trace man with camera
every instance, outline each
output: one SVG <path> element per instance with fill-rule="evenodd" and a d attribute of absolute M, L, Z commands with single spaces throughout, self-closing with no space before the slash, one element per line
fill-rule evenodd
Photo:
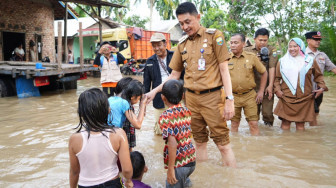
<path fill-rule="evenodd" d="M 272 47 L 273 46 L 268 45 L 269 33 L 268 29 L 263 28 L 259 28 L 255 33 L 254 37 L 255 45 L 247 47 L 243 50 L 256 54 L 259 58 L 262 63 L 265 67 L 268 73 L 268 77 L 266 85 L 265 94 L 262 101 L 258 106 L 258 117 L 261 111 L 262 113 L 264 124 L 269 126 L 273 126 L 274 119 L 273 112 L 274 95 L 273 94 L 273 86 L 275 75 L 275 69 L 277 61 L 277 57 L 276 48 Z M 258 91 L 260 84 L 261 75 L 255 71 L 256 93 Z"/>
<path fill-rule="evenodd" d="M 113 46 L 110 42 L 104 41 L 100 46 L 100 48 L 94 61 L 94 66 L 96 67 L 100 67 L 101 71 L 101 83 L 103 90 L 107 95 L 108 97 L 113 96 L 114 96 L 117 83 L 122 77 L 122 75 L 120 71 L 119 64 L 122 64 L 125 60 L 124 56 L 120 53 L 118 52 L 117 48 Z"/>

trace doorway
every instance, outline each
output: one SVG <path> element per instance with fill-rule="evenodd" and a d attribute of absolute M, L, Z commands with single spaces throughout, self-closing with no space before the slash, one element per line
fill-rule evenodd
<path fill-rule="evenodd" d="M 42 36 L 37 34 L 35 34 L 35 39 L 37 46 L 36 44 L 37 52 L 38 56 L 37 54 L 37 60 L 40 60 L 38 61 L 42 60 L 42 45 L 43 47 L 42 42 Z"/>
<path fill-rule="evenodd" d="M 23 45 L 23 49 L 25 53 L 24 60 L 26 59 L 26 51 L 25 46 L 26 48 L 25 37 L 25 33 L 7 32 L 3 32 L 3 56 L 5 61 L 9 61 L 12 56 L 14 49 L 20 45 L 18 44 L 22 44 Z"/>

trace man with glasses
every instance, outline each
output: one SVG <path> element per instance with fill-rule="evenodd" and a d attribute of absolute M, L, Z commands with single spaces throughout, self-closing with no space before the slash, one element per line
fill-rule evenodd
<path fill-rule="evenodd" d="M 327 71 L 331 71 L 336 74 L 336 67 L 325 53 L 318 50 L 320 46 L 321 41 L 323 37 L 319 31 L 310 31 L 305 34 L 306 39 L 308 44 L 308 46 L 306 49 L 306 53 L 311 56 L 314 57 L 319 66 L 322 73 L 326 70 Z M 323 94 L 322 93 L 319 97 L 315 98 L 315 113 L 316 115 L 313 122 L 310 123 L 311 127 L 317 125 L 317 121 L 316 118 L 319 112 L 319 108 L 322 102 L 323 98 Z M 316 84 L 314 82 L 314 89 L 318 89 Z"/>
<path fill-rule="evenodd" d="M 174 52 L 167 50 L 167 45 L 165 36 L 161 33 L 154 33 L 151 37 L 150 41 L 152 46 L 152 48 L 155 54 L 147 59 L 146 64 L 144 71 L 143 80 L 144 78 L 145 93 L 147 93 L 153 88 L 158 86 L 168 78 L 172 70 L 169 66 L 168 66 L 172 57 Z M 161 136 L 162 133 L 157 121 L 164 110 L 166 110 L 165 106 L 161 98 L 161 91 L 155 95 L 153 102 L 155 121 L 154 133 Z"/>

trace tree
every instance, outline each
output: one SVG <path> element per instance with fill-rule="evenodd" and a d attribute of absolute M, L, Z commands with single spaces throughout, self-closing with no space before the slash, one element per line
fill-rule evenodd
<path fill-rule="evenodd" d="M 134 26 L 138 27 L 145 28 L 145 24 L 149 21 L 149 18 L 141 19 L 140 16 L 136 15 L 132 16 L 131 16 L 125 19 L 124 20 L 123 22 L 127 25 Z"/>
<path fill-rule="evenodd" d="M 230 19 L 227 21 L 234 24 L 228 26 L 234 27 L 237 23 L 237 29 L 242 30 L 239 32 L 246 32 L 246 34 L 252 34 L 252 31 L 260 26 L 261 21 L 266 22 L 268 30 L 269 28 L 277 39 L 277 43 L 284 52 L 287 47 L 288 39 L 295 37 L 303 37 L 304 32 L 318 26 L 319 22 L 323 17 L 325 11 L 324 2 L 326 1 L 312 0 L 308 1 L 300 0 L 231 0 L 225 0 L 230 9 L 229 11 Z"/>
<path fill-rule="evenodd" d="M 174 9 L 175 11 L 179 3 L 179 0 L 161 0 L 157 1 L 156 2 L 155 7 L 159 14 L 163 20 L 175 19 L 175 14 Z"/>

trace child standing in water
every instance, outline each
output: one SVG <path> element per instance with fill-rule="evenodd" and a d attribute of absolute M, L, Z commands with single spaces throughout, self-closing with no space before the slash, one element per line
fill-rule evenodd
<path fill-rule="evenodd" d="M 129 146 L 130 150 L 136 146 L 136 142 L 135 129 L 140 129 L 144 118 L 146 107 L 147 98 L 145 96 L 143 97 L 144 92 L 144 88 L 143 84 L 139 81 L 134 79 L 125 84 L 125 80 L 122 79 L 117 85 L 118 91 L 122 90 L 121 94 L 114 97 L 109 97 L 109 103 L 111 110 L 110 117 L 114 117 L 109 119 L 109 125 L 115 126 L 117 127 L 124 128 L 129 142 Z M 140 100 L 139 109 L 139 115 L 135 115 L 133 105 L 139 102 Z M 125 89 L 121 87 L 126 86 Z"/>
<path fill-rule="evenodd" d="M 125 132 L 121 129 L 108 126 L 106 122 L 109 112 L 109 106 L 107 97 L 99 88 L 95 88 L 84 91 L 79 97 L 78 104 L 79 125 L 77 126 L 78 130 L 70 137 L 69 144 L 70 172 L 69 176 L 70 180 L 70 187 L 74 188 L 78 186 L 79 188 L 96 186 L 94 187 L 122 187 L 121 180 L 119 176 L 119 170 L 117 164 L 117 160 L 119 156 L 122 168 L 122 172 L 125 182 L 126 187 L 133 187 L 132 179 L 132 171 L 133 171 Z"/>
<path fill-rule="evenodd" d="M 141 153 L 137 151 L 134 151 L 130 153 L 133 170 L 133 175 L 132 180 L 134 187 L 135 188 L 151 188 L 150 186 L 142 182 L 142 180 L 144 173 L 146 173 L 148 169 L 145 162 L 144 157 Z"/>
<path fill-rule="evenodd" d="M 165 141 L 164 154 L 164 165 L 165 169 L 168 169 L 167 174 L 166 188 L 174 187 L 178 188 L 189 187 L 191 183 L 189 177 L 195 169 L 196 161 L 195 149 L 192 143 L 191 138 L 191 130 L 190 126 L 191 120 L 191 112 L 187 108 L 182 106 L 180 102 L 183 96 L 183 85 L 180 81 L 176 80 L 168 80 L 163 86 L 161 96 L 163 101 L 169 108 L 163 112 L 159 119 L 159 124 L 162 131 L 162 136 Z"/>

